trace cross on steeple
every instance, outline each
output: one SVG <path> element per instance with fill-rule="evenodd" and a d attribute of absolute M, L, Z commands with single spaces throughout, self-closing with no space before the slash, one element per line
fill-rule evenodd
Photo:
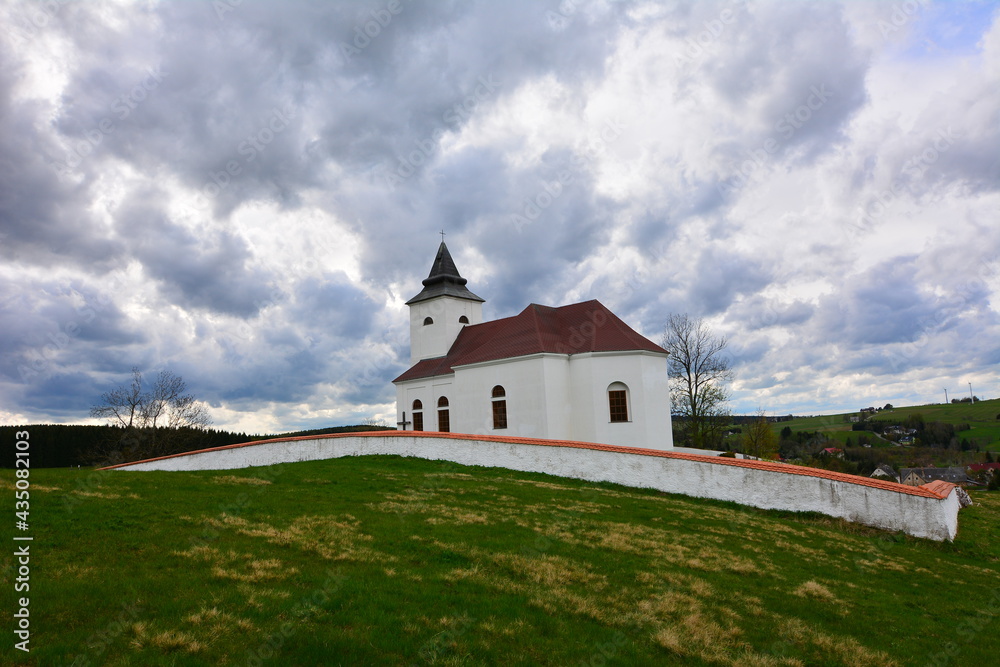
<path fill-rule="evenodd" d="M 442 243 L 444 242 L 445 232 L 442 230 L 439 232 L 442 237 Z"/>

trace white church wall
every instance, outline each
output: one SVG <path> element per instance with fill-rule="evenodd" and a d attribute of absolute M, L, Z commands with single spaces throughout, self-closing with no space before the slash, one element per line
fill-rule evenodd
<path fill-rule="evenodd" d="M 542 370 L 541 387 L 544 392 L 544 412 L 547 428 L 543 429 L 546 435 L 541 437 L 560 439 L 571 439 L 573 414 L 572 405 L 567 399 L 571 394 L 569 367 L 569 358 L 565 355 L 547 354 L 541 359 Z"/>
<path fill-rule="evenodd" d="M 570 380 L 573 387 L 574 427 L 571 437 L 578 440 L 652 449 L 669 449 L 673 446 L 670 425 L 666 362 L 663 356 L 633 351 L 625 353 L 590 353 L 570 356 Z M 607 394 L 609 386 L 617 381 L 628 386 L 629 421 L 612 423 Z"/>
<path fill-rule="evenodd" d="M 663 450 L 672 448 L 666 368 L 663 356 L 632 351 L 627 353 L 591 353 L 572 355 L 546 353 L 458 367 L 453 375 L 414 380 L 397 385 L 397 422 L 403 421 L 402 412 L 407 410 L 407 430 L 412 430 L 412 402 L 419 397 L 424 407 L 424 431 L 439 431 L 437 403 L 441 396 L 448 397 L 450 426 L 452 432 L 575 440 Z M 607 389 L 612 382 L 622 382 L 629 387 L 629 422 L 610 423 Z M 495 385 L 503 386 L 506 392 L 508 429 L 493 429 L 491 392 Z"/>
<path fill-rule="evenodd" d="M 173 470 L 223 470 L 361 455 L 395 455 L 450 461 L 462 464 L 550 474 L 592 481 L 600 481 L 733 502 L 765 509 L 816 512 L 892 531 L 938 540 L 951 540 L 957 535 L 959 503 L 956 489 L 943 499 L 921 488 L 887 483 L 892 487 L 876 487 L 845 480 L 846 475 L 833 480 L 828 473 L 804 468 L 664 452 L 656 454 L 608 450 L 580 443 L 570 446 L 514 438 L 426 435 L 391 431 L 383 433 L 350 434 L 272 441 L 195 452 L 114 467 L 121 471 Z M 798 472 L 781 472 L 781 467 Z"/>
<path fill-rule="evenodd" d="M 454 383 L 452 379 L 447 379 L 435 378 L 431 385 L 431 392 L 432 400 L 430 408 L 430 414 L 424 417 L 425 431 L 437 431 L 442 430 L 439 423 L 440 417 L 439 412 L 442 408 L 437 405 L 442 397 L 448 400 L 449 423 L 451 423 L 453 418 L 456 413 L 456 397 L 454 389 Z M 454 431 L 456 429 L 451 425 L 450 430 Z"/>
<path fill-rule="evenodd" d="M 669 387 L 669 382 L 666 359 L 656 355 L 643 355 L 641 359 L 640 384 L 643 389 L 640 401 L 648 441 L 652 448 L 672 449 L 673 445 Z"/>
<path fill-rule="evenodd" d="M 543 355 L 534 355 L 518 359 L 495 361 L 455 368 L 456 391 L 462 406 L 456 417 L 453 430 L 457 432 L 481 434 L 510 435 L 526 437 L 553 437 L 550 429 L 546 429 L 547 395 Z M 494 429 L 492 414 L 492 389 L 498 385 L 504 387 L 508 421 L 507 429 Z"/>
<path fill-rule="evenodd" d="M 405 430 L 414 430 L 414 414 L 413 405 L 415 400 L 419 400 L 422 406 L 423 430 L 433 430 L 432 426 L 435 422 L 436 402 L 429 379 L 397 386 L 397 424 L 404 421 L 404 415 L 407 422 Z"/>

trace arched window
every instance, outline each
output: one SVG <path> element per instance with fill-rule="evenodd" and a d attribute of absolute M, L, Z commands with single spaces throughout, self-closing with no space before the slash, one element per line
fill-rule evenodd
<path fill-rule="evenodd" d="M 425 326 L 427 326 L 433 324 L 433 319 L 429 316 L 424 319 L 423 324 Z"/>
<path fill-rule="evenodd" d="M 463 315 L 459 317 L 459 323 L 465 324 L 469 324 L 469 320 L 467 316 Z"/>
<path fill-rule="evenodd" d="M 419 399 L 413 400 L 412 409 L 413 431 L 424 431 L 422 408 L 422 403 Z"/>
<path fill-rule="evenodd" d="M 506 395 L 503 386 L 497 385 L 492 390 L 492 405 L 493 429 L 507 429 L 507 422 Z"/>
<path fill-rule="evenodd" d="M 438 431 L 443 432 L 450 432 L 449 405 L 448 399 L 443 396 L 438 399 Z"/>
<path fill-rule="evenodd" d="M 629 421 L 629 406 L 628 387 L 623 383 L 619 382 L 615 382 L 608 386 L 608 399 L 610 419 L 612 423 Z"/>

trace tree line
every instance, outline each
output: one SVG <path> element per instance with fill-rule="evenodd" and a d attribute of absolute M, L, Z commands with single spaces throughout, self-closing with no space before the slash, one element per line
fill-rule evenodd
<path fill-rule="evenodd" d="M 32 468 L 45 468 L 105 465 L 113 463 L 107 457 L 108 443 L 121 442 L 127 431 L 121 427 L 105 425 L 73 425 L 33 424 L 32 425 L 0 426 L 0 468 L 14 468 L 16 431 L 28 431 L 29 435 Z M 277 434 L 249 434 L 209 428 L 185 430 L 182 434 L 172 434 L 178 453 L 280 437 L 290 437 L 373 430 L 381 430 L 388 428 L 362 424 Z"/>
<path fill-rule="evenodd" d="M 104 393 L 90 411 L 91 417 L 107 420 L 104 426 L 40 424 L 36 425 L 0 426 L 0 453 L 3 467 L 14 468 L 16 431 L 28 431 L 32 467 L 104 466 L 277 437 L 287 437 L 383 429 L 387 427 L 376 424 L 334 427 L 276 435 L 252 435 L 208 428 L 211 421 L 206 407 L 188 392 L 182 378 L 168 371 L 161 371 L 151 382 L 147 382 L 138 368 L 133 368 L 129 382 Z"/>
<path fill-rule="evenodd" d="M 100 465 L 108 462 L 102 455 L 108 450 L 107 443 L 122 442 L 128 432 L 123 427 L 106 425 L 73 425 L 34 424 L 14 426 L 0 426 L 0 451 L 2 455 L 2 468 L 14 468 L 15 435 L 16 431 L 28 431 L 32 467 L 41 468 Z M 206 428 L 198 430 L 186 429 L 180 433 L 171 434 L 182 452 L 241 443 L 263 437 Z"/>

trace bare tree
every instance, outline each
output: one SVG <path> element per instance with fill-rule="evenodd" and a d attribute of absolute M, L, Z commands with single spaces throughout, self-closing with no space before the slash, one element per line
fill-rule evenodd
<path fill-rule="evenodd" d="M 137 367 L 132 368 L 132 381 L 129 387 L 122 385 L 113 390 L 102 395 L 100 404 L 91 408 L 91 416 L 108 419 L 109 423 L 123 428 L 130 429 L 137 425 L 137 420 L 142 421 L 142 417 L 144 397 L 142 390 L 142 379 Z"/>
<path fill-rule="evenodd" d="M 93 453 L 92 459 L 99 463 L 115 463 L 175 453 L 193 429 L 204 429 L 212 422 L 204 405 L 187 393 L 184 380 L 168 371 L 161 371 L 150 389 L 145 392 L 141 372 L 133 366 L 131 383 L 127 386 L 122 385 L 102 395 L 100 403 L 91 408 L 91 416 L 108 420 L 109 425 L 121 428 L 117 435 Z"/>
<path fill-rule="evenodd" d="M 720 443 L 722 430 L 728 425 L 730 416 L 727 405 L 729 393 L 725 385 L 733 379 L 728 359 L 722 354 L 727 345 L 727 338 L 714 336 L 701 318 L 691 318 L 686 314 L 670 314 L 660 345 L 669 352 L 668 369 L 670 380 L 672 409 L 678 417 L 677 425 L 685 438 L 694 448 L 705 448 Z"/>
<path fill-rule="evenodd" d="M 758 408 L 755 419 L 744 426 L 740 441 L 743 454 L 760 459 L 776 459 L 778 455 L 778 438 L 772 429 L 763 409 Z"/>

